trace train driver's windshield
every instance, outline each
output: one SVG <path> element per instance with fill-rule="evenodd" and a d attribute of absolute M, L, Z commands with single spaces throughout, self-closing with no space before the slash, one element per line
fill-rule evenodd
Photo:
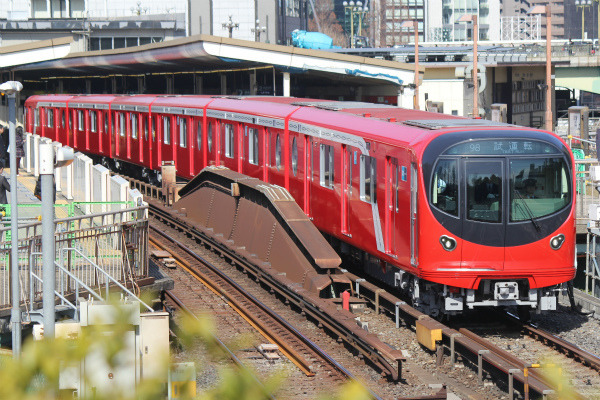
<path fill-rule="evenodd" d="M 458 144 L 447 150 L 434 166 L 430 187 L 431 204 L 439 210 L 456 217 L 463 215 L 459 208 L 464 208 L 464 215 L 468 220 L 492 223 L 500 223 L 506 220 L 503 215 L 508 215 L 508 222 L 517 222 L 531 220 L 552 214 L 566 207 L 571 201 L 571 186 L 569 168 L 564 157 L 558 155 L 558 149 L 546 143 L 520 140 L 503 141 L 499 140 L 482 140 Z M 463 190 L 458 181 L 464 182 Z"/>
<path fill-rule="evenodd" d="M 532 159 L 516 159 L 510 160 L 510 221 L 520 221 L 540 217 L 554 213 L 569 204 L 571 196 L 568 171 L 563 158 L 534 158 Z"/>

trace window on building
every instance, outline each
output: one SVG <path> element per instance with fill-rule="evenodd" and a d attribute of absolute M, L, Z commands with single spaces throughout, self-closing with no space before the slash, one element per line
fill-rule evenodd
<path fill-rule="evenodd" d="M 326 187 L 333 188 L 334 184 L 334 161 L 335 155 L 333 146 L 322 144 L 320 146 L 320 185 Z"/>
<path fill-rule="evenodd" d="M 187 119 L 185 118 L 179 118 L 179 143 L 180 147 L 185 148 L 187 148 Z"/>
<path fill-rule="evenodd" d="M 163 143 L 169 145 L 167 144 L 171 144 L 171 123 L 170 116 L 163 116 Z"/>
<path fill-rule="evenodd" d="M 360 192 L 361 190 L 360 196 L 361 200 L 368 202 L 375 203 L 376 201 L 376 185 L 377 181 L 376 176 L 376 159 L 373 157 L 361 155 L 360 160 Z"/>
<path fill-rule="evenodd" d="M 81 18 L 85 17 L 85 0 L 70 0 L 70 6 L 71 18 Z"/>
<path fill-rule="evenodd" d="M 246 128 L 248 133 L 248 158 L 250 163 L 254 165 L 258 165 L 259 161 L 259 136 L 258 129 L 254 128 Z"/>
<path fill-rule="evenodd" d="M 285 12 L 286 16 L 295 17 L 299 17 L 300 15 L 300 10 L 301 4 L 300 0 L 285 0 Z"/>
<path fill-rule="evenodd" d="M 47 4 L 46 0 L 31 0 L 31 6 L 33 18 L 49 18 L 49 11 L 47 8 Z"/>
<path fill-rule="evenodd" d="M 225 156 L 228 158 L 234 158 L 234 148 L 235 144 L 234 140 L 234 128 L 232 124 L 223 124 L 221 132 L 224 137 L 225 141 Z"/>

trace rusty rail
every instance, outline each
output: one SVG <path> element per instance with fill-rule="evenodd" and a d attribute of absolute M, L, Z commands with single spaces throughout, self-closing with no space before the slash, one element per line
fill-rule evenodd
<path fill-rule="evenodd" d="M 160 247 L 171 252 L 172 257 L 184 265 L 190 265 L 185 269 L 206 284 L 213 290 L 221 295 L 257 329 L 266 337 L 277 344 L 284 353 L 309 376 L 313 376 L 312 363 L 316 359 L 321 359 L 329 368 L 328 377 L 337 380 L 356 380 L 352 374 L 312 342 L 274 312 L 256 299 L 234 282 L 216 267 L 195 253 L 186 246 L 161 231 L 151 228 L 155 232 L 172 243 L 172 246 L 161 242 Z M 377 395 L 369 389 L 365 389 L 373 399 L 380 399 Z M 203 264 L 202 272 L 192 264 Z M 183 254 L 173 252 L 172 250 L 182 250 Z"/>
<path fill-rule="evenodd" d="M 155 202 L 149 201 L 151 215 L 162 219 L 200 241 L 206 244 L 211 250 L 221 254 L 233 263 L 255 276 L 260 281 L 291 303 L 316 320 L 330 331 L 356 350 L 373 365 L 392 380 L 396 381 L 401 378 L 403 356 L 401 352 L 392 348 L 356 325 L 354 317 L 350 312 L 338 309 L 333 302 L 313 298 L 305 289 L 298 289 L 295 284 L 284 276 L 278 274 L 271 268 L 265 265 L 256 265 L 237 255 L 223 244 L 213 240 L 196 229 L 187 225 L 161 207 Z M 397 368 L 391 365 L 388 360 L 389 358 L 397 363 Z"/>

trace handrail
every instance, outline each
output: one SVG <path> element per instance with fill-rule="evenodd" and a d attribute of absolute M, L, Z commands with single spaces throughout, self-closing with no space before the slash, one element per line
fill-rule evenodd
<path fill-rule="evenodd" d="M 64 257 L 64 253 L 68 251 L 72 251 L 77 253 L 87 261 L 93 267 L 107 278 L 107 292 L 109 287 L 108 282 L 109 280 L 115 284 L 125 292 L 137 300 L 146 307 L 149 311 L 153 312 L 154 310 L 148 305 L 140 299 L 128 289 L 116 280 L 105 271 L 96 264 L 79 250 L 75 248 L 66 247 L 61 249 L 60 258 L 63 264 Z"/>
<path fill-rule="evenodd" d="M 82 216 L 77 216 L 59 219 L 55 219 L 54 222 L 55 224 L 75 221 L 85 219 L 96 218 L 106 216 L 121 214 L 129 212 L 138 212 L 147 210 L 149 208 L 146 206 L 137 206 L 139 207 L 130 208 L 117 211 L 112 211 L 100 213 L 91 214 L 87 214 Z M 40 225 L 42 221 L 39 221 L 35 223 L 25 224 L 19 225 L 19 229 L 29 228 L 35 226 Z M 9 226 L 8 228 L 0 228 L 0 233 L 11 230 Z"/>
<path fill-rule="evenodd" d="M 56 289 L 55 291 L 55 295 L 59 297 L 62 301 L 68 303 L 68 305 L 72 308 L 76 310 L 77 309 L 76 305 L 75 305 L 66 298 L 59 292 Z M 35 274 L 36 273 L 31 272 L 31 276 L 41 283 L 43 283 L 43 280 Z"/>

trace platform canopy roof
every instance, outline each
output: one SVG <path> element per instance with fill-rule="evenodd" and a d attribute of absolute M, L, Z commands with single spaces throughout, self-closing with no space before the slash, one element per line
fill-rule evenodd
<path fill-rule="evenodd" d="M 83 52 L 65 54 L 64 50 L 54 55 L 46 53 L 46 59 L 24 57 L 24 45 L 6 47 L 4 55 L 0 53 L 0 68 L 17 71 L 22 76 L 38 76 L 42 70 L 45 76 L 79 76 L 117 74 L 170 73 L 196 71 L 214 71 L 272 66 L 280 70 L 296 73 L 316 72 L 380 80 L 399 85 L 407 85 L 414 81 L 414 66 L 410 64 L 336 53 L 320 50 L 314 50 L 205 35 L 198 35 L 185 38 L 120 49 Z M 21 60 L 11 64 L 3 61 L 5 55 L 13 57 L 8 61 Z M 41 57 L 44 46 L 38 49 Z"/>

